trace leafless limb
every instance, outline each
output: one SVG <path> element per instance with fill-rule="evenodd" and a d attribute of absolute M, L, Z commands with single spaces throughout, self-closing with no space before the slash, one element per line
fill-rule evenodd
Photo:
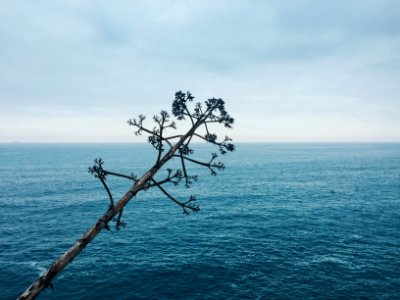
<path fill-rule="evenodd" d="M 144 175 L 140 177 L 133 174 L 124 174 L 103 169 L 104 161 L 100 158 L 94 159 L 94 165 L 87 170 L 99 180 L 106 191 L 110 202 L 106 211 L 91 228 L 86 231 L 78 241 L 73 245 L 46 270 L 40 277 L 36 279 L 18 299 L 33 299 L 43 290 L 48 287 L 53 287 L 53 280 L 98 234 L 104 228 L 110 230 L 109 221 L 115 221 L 117 231 L 126 224 L 122 220 L 122 213 L 128 202 L 140 192 L 156 187 L 169 199 L 181 207 L 185 216 L 192 212 L 197 212 L 201 209 L 196 203 L 196 198 L 193 194 L 184 202 L 180 201 L 166 190 L 167 184 L 178 185 L 184 180 L 187 189 L 197 179 L 197 175 L 189 175 L 187 163 L 194 164 L 208 168 L 213 176 L 225 168 L 223 163 L 214 161 L 218 155 L 212 152 L 210 161 L 202 161 L 193 157 L 195 151 L 191 146 L 192 138 L 197 137 L 217 147 L 222 155 L 235 150 L 234 145 L 230 143 L 231 139 L 227 137 L 219 141 L 217 135 L 211 132 L 207 124 L 214 123 L 219 123 L 230 129 L 234 121 L 226 111 L 224 101 L 219 98 L 212 98 L 205 101 L 204 106 L 200 103 L 193 104 L 194 98 L 190 92 L 184 93 L 180 91 L 175 94 L 175 98 L 172 104 L 172 114 L 179 121 L 189 119 L 192 125 L 186 133 L 166 135 L 167 131 L 176 129 L 176 122 L 172 120 L 166 111 L 161 111 L 159 115 L 152 117 L 155 124 L 152 130 L 145 126 L 145 116 L 141 115 L 128 121 L 129 125 L 135 128 L 135 135 L 149 134 L 148 141 L 157 151 L 156 161 Z M 131 181 L 132 185 L 121 199 L 115 202 L 110 189 L 106 181 L 109 176 L 122 178 Z M 166 168 L 167 174 L 163 179 L 155 179 L 156 174 L 163 169 L 168 162 L 175 158 L 179 159 L 181 167 L 176 169 Z"/>

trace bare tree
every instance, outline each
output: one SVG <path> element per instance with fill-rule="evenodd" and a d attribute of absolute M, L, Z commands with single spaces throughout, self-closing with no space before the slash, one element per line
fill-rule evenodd
<path fill-rule="evenodd" d="M 182 208 L 184 215 L 193 212 L 197 212 L 201 209 L 196 203 L 196 197 L 192 195 L 185 200 L 179 200 L 166 190 L 168 184 L 177 185 L 183 181 L 187 188 L 197 179 L 197 175 L 188 175 L 188 164 L 195 164 L 209 169 L 212 175 L 216 175 L 218 170 L 223 170 L 225 165 L 221 162 L 216 162 L 217 153 L 212 153 L 208 161 L 195 160 L 192 155 L 194 151 L 190 143 L 197 138 L 216 146 L 220 154 L 224 155 L 236 149 L 227 136 L 220 141 L 215 133 L 211 133 L 212 123 L 218 123 L 230 128 L 234 121 L 225 109 L 224 101 L 219 98 L 212 98 L 207 100 L 203 104 L 193 102 L 194 98 L 190 92 L 184 93 L 180 91 L 175 94 L 175 98 L 172 105 L 172 113 L 178 121 L 185 120 L 190 122 L 190 127 L 186 133 L 170 135 L 166 132 L 176 128 L 176 122 L 172 121 L 168 113 L 164 111 L 153 117 L 155 124 L 153 130 L 144 126 L 145 116 L 141 115 L 137 118 L 128 120 L 128 125 L 135 127 L 135 135 L 149 134 L 148 141 L 157 151 L 156 163 L 140 178 L 132 174 L 128 175 L 115 172 L 104 169 L 104 162 L 101 158 L 95 159 L 93 166 L 89 168 L 89 172 L 98 178 L 108 195 L 110 201 L 108 209 L 98 221 L 82 235 L 80 239 L 61 256 L 39 277 L 34 281 L 18 299 L 33 299 L 43 290 L 48 287 L 53 288 L 52 281 L 97 235 L 103 228 L 110 230 L 109 222 L 115 221 L 117 230 L 125 224 L 121 220 L 124 207 L 138 192 L 152 188 L 158 188 L 164 195 Z M 132 186 L 119 201 L 115 202 L 110 189 L 106 183 L 109 176 L 121 177 L 132 181 Z M 165 166 L 167 162 L 174 158 L 178 159 L 181 167 L 177 169 L 166 168 L 166 177 L 161 180 L 156 180 L 154 175 Z"/>

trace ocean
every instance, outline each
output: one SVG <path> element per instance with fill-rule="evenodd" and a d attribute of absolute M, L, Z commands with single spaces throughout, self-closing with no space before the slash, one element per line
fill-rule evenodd
<path fill-rule="evenodd" d="M 37 299 L 400 299 L 400 144 L 249 144 L 239 143 L 235 152 L 220 158 L 227 167 L 215 177 L 197 166 L 189 166 L 189 174 L 199 174 L 199 179 L 189 190 L 182 186 L 165 188 L 182 201 L 193 194 L 201 208 L 200 213 L 184 216 L 180 208 L 156 189 L 140 192 L 127 206 L 122 217 L 126 224 L 121 230 L 103 231 L 54 281 L 54 292 L 47 288 Z M 100 183 L 86 171 L 95 158 L 100 157 L 105 161 L 104 169 L 141 176 L 155 161 L 156 153 L 149 144 L 0 144 L 0 299 L 14 299 L 56 259 L 74 243 L 108 208 L 108 197 Z M 109 178 L 108 182 L 116 199 L 132 185 L 128 180 Z M 195 146 L 194 156 L 207 160 L 212 149 L 200 144 Z M 157 178 L 162 178 L 166 171 L 161 171 Z"/>

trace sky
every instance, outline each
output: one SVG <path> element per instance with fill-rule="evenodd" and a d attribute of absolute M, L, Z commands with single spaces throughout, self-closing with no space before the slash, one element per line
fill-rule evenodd
<path fill-rule="evenodd" d="M 394 0 L 258 1 L 254 0 L 204 1 L 7 1 L 0 0 L 0 142 L 143 142 L 145 138 L 135 136 L 125 121 L 140 114 L 151 116 L 163 109 L 170 111 L 175 91 L 189 91 L 200 101 L 215 97 L 225 99 L 227 111 L 236 119 L 233 130 L 217 132 L 241 142 L 400 142 L 400 1 Z"/>

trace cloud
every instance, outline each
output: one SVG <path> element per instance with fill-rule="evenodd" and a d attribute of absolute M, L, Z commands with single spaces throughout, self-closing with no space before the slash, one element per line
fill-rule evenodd
<path fill-rule="evenodd" d="M 300 1 L 149 1 L 143 2 L 73 1 L 3 2 L 0 14 L 0 106 L 1 128 L 0 141 L 41 139 L 33 130 L 28 138 L 24 133 L 22 119 L 38 120 L 42 123 L 53 122 L 56 117 L 66 118 L 65 113 L 88 134 L 84 136 L 74 127 L 61 130 L 69 132 L 70 140 L 94 140 L 92 134 L 98 125 L 86 122 L 87 117 L 100 116 L 104 125 L 109 119 L 113 131 L 104 130 L 104 141 L 115 140 L 114 118 L 120 118 L 122 126 L 127 118 L 139 113 L 152 114 L 169 107 L 174 91 L 188 88 L 200 99 L 216 96 L 225 98 L 237 120 L 238 139 L 248 140 L 256 119 L 258 127 L 266 127 L 271 118 L 279 118 L 285 129 L 273 129 L 289 140 L 308 140 L 322 135 L 340 122 L 353 120 L 365 126 L 354 132 L 353 139 L 366 139 L 371 127 L 381 124 L 391 139 L 400 140 L 400 121 L 396 121 L 400 108 L 399 93 L 400 5 L 395 1 Z M 46 136 L 56 138 L 60 128 L 48 127 Z M 257 137 L 259 141 L 272 139 L 264 129 Z M 302 133 L 295 130 L 302 124 L 314 124 Z M 340 140 L 340 135 L 332 133 L 331 139 Z M 377 133 L 369 139 L 380 139 Z"/>

